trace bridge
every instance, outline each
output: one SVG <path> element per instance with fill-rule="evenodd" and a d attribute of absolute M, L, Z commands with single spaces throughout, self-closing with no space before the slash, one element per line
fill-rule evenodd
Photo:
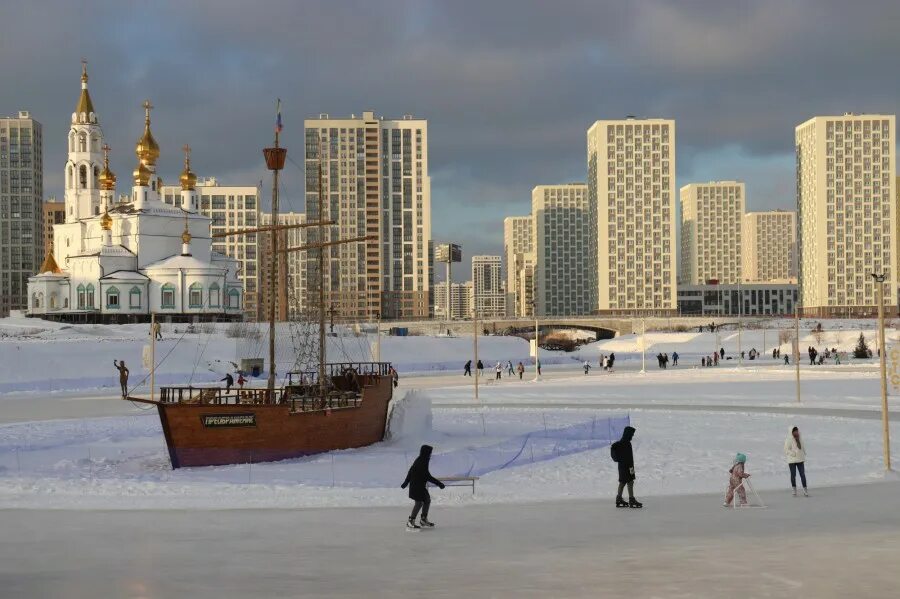
<path fill-rule="evenodd" d="M 701 326 L 706 330 L 715 321 L 716 327 L 736 325 L 733 318 L 728 318 L 728 322 L 716 322 L 716 317 L 706 316 L 648 316 L 643 318 L 626 316 L 620 317 L 600 315 L 596 316 L 540 317 L 537 322 L 541 334 L 556 330 L 570 329 L 594 332 L 598 339 L 605 339 L 627 334 L 638 333 L 642 330 L 642 321 L 647 330 L 682 331 L 697 331 Z M 434 319 L 413 321 L 382 321 L 382 330 L 392 327 L 405 328 L 414 334 L 451 334 L 455 336 L 470 335 L 473 330 L 473 320 L 451 320 Z M 478 320 L 479 333 L 506 334 L 533 337 L 536 321 L 532 318 L 487 318 Z M 744 324 L 749 324 L 749 318 Z"/>

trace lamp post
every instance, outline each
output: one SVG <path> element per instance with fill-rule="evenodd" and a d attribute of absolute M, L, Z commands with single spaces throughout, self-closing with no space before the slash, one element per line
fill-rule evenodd
<path fill-rule="evenodd" d="M 535 321 L 535 337 L 534 341 L 535 345 L 534 353 L 535 361 L 535 376 L 534 381 L 540 380 L 539 353 L 539 324 L 536 298 L 532 298 L 531 304 Z"/>
<path fill-rule="evenodd" d="M 641 339 L 642 353 L 642 367 L 640 373 L 643 374 L 645 373 L 645 363 L 646 343 L 645 332 L 646 334 L 645 320 L 644 316 L 641 318 L 642 328 L 642 335 Z"/>
<path fill-rule="evenodd" d="M 738 348 L 739 366 L 743 366 L 742 336 L 742 326 L 743 308 L 744 300 L 742 286 L 742 280 L 740 276 L 738 279 L 738 298 L 739 304 L 738 327 Z"/>
<path fill-rule="evenodd" d="M 884 463 L 887 471 L 891 469 L 889 418 L 887 398 L 886 355 L 884 324 L 884 301 L 883 296 L 886 274 L 880 274 L 870 273 L 876 283 L 876 296 L 878 304 L 878 308 L 879 328 L 878 333 L 881 387 L 882 411 Z"/>

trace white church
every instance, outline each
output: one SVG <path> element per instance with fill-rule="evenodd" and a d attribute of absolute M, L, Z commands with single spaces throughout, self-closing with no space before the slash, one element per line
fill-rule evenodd
<path fill-rule="evenodd" d="M 85 64 L 82 70 L 81 94 L 71 120 L 65 176 L 65 222 L 54 226 L 54 244 L 36 275 L 28 279 L 29 316 L 62 321 L 111 323 L 148 321 L 152 312 L 161 321 L 229 320 L 242 318 L 243 287 L 237 276 L 239 262 L 211 250 L 210 218 L 199 213 L 199 200 L 195 187 L 197 178 L 190 168 L 189 147 L 185 146 L 185 163 L 180 177 L 182 206 L 177 207 L 164 203 L 159 196 L 163 181 L 156 175 L 156 163 L 161 151 L 150 129 L 150 102 L 145 102 L 145 129 L 135 148 L 138 162 L 134 172 L 131 196 L 116 200 L 116 177 L 109 168 L 108 149 L 88 91 L 88 76 Z"/>

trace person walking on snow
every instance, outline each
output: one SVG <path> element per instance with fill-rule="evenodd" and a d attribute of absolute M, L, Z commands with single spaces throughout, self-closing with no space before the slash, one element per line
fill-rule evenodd
<path fill-rule="evenodd" d="M 587 375 L 589 374 L 589 371 L 591 367 L 590 363 L 586 360 L 585 360 L 583 364 L 584 374 Z"/>
<path fill-rule="evenodd" d="M 720 352 L 719 352 L 721 360 L 722 358 L 723 360 L 725 356 L 725 352 L 724 347 L 720 347 Z"/>
<path fill-rule="evenodd" d="M 608 370 L 609 372 L 613 372 L 615 359 L 615 353 L 611 352 L 608 358 Z"/>
<path fill-rule="evenodd" d="M 240 389 L 242 390 L 245 384 L 246 384 L 246 380 L 244 377 L 242 372 L 239 372 L 239 376 L 237 382 Z"/>
<path fill-rule="evenodd" d="M 120 360 L 117 362 L 114 358 L 114 365 L 119 372 L 119 379 L 123 398 L 127 398 L 127 389 L 128 383 L 129 371 L 125 364 L 124 360 Z"/>
<path fill-rule="evenodd" d="M 521 381 L 523 379 L 523 375 L 525 371 L 525 368 L 522 362 L 520 361 L 517 366 L 517 370 L 519 378 Z"/>
<path fill-rule="evenodd" d="M 799 472 L 803 489 L 803 494 L 808 497 L 807 483 L 805 473 L 805 448 L 798 427 L 793 426 L 784 444 L 784 451 L 789 466 L 790 474 L 790 479 L 793 492 L 793 496 L 797 497 L 796 474 Z"/>
<path fill-rule="evenodd" d="M 220 381 L 226 381 L 226 393 L 229 393 L 232 386 L 233 386 L 234 382 L 233 376 L 230 373 L 226 373 L 225 377 Z"/>
<path fill-rule="evenodd" d="M 156 340 L 162 340 L 161 330 L 161 326 L 159 322 L 154 322 L 152 326 L 153 331 L 152 332 Z"/>
<path fill-rule="evenodd" d="M 750 474 L 745 473 L 746 455 L 737 452 L 733 466 L 729 470 L 729 480 L 726 492 L 724 506 L 728 507 L 732 504 L 735 492 L 737 492 L 741 507 L 747 504 L 746 492 L 743 484 L 743 480 L 749 478 Z"/>
<path fill-rule="evenodd" d="M 479 376 L 483 376 L 484 374 L 484 366 L 482 360 L 479 359 L 476 364 L 477 374 Z"/>
<path fill-rule="evenodd" d="M 512 363 L 511 360 L 508 360 L 507 365 L 506 364 L 508 376 L 512 377 L 514 374 L 514 368 Z"/>
<path fill-rule="evenodd" d="M 430 474 L 429 465 L 433 447 L 423 444 L 420 449 L 420 453 L 411 466 L 405 480 L 400 487 L 404 489 L 409 485 L 409 498 L 414 501 L 414 506 L 407 524 L 407 528 L 412 529 L 429 528 L 435 525 L 427 519 L 431 500 L 426 484 L 430 482 L 442 489 L 446 488 L 444 484 Z M 418 525 L 415 521 L 421 509 L 421 518 Z"/>
<path fill-rule="evenodd" d="M 471 368 L 472 366 L 472 362 L 473 361 L 469 360 L 465 363 L 464 368 L 464 376 L 472 376 Z"/>
<path fill-rule="evenodd" d="M 501 380 L 502 374 L 502 366 L 500 362 L 497 362 L 495 368 L 496 376 L 496 380 Z"/>
<path fill-rule="evenodd" d="M 542 373 L 542 369 L 540 360 L 537 360 L 536 365 L 538 377 L 539 375 L 540 377 Z"/>
<path fill-rule="evenodd" d="M 631 441 L 636 431 L 635 427 L 625 426 L 621 439 L 612 444 L 610 448 L 612 458 L 618 465 L 618 487 L 616 499 L 616 507 L 624 507 L 641 508 L 642 504 L 635 498 L 633 489 L 635 474 L 633 451 Z M 627 485 L 629 497 L 628 503 L 623 500 L 622 493 Z"/>
<path fill-rule="evenodd" d="M 673 366 L 677 366 L 678 364 L 679 355 L 676 350 L 676 352 L 673 352 L 672 358 Z"/>

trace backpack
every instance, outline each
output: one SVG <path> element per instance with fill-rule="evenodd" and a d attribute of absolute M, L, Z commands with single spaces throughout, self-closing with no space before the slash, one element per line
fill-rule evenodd
<path fill-rule="evenodd" d="M 617 442 L 612 443 L 610 447 L 610 451 L 611 457 L 614 462 L 619 462 L 619 441 L 615 441 Z"/>

